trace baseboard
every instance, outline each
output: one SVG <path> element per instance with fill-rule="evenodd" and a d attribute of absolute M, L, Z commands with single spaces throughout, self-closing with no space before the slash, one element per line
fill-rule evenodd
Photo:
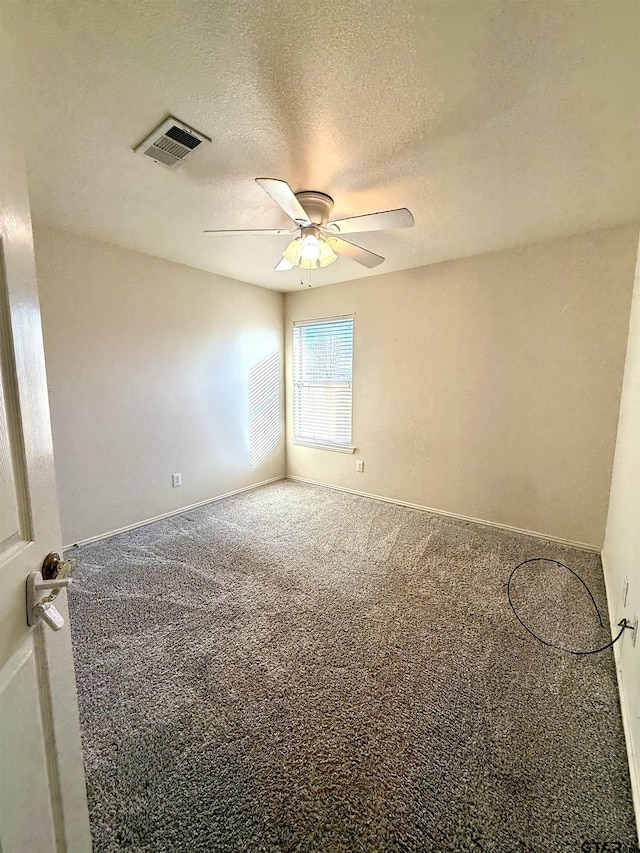
<path fill-rule="evenodd" d="M 174 516 L 179 515 L 185 512 L 259 487 L 267 484 L 285 479 L 286 475 L 281 475 L 238 489 L 159 515 L 101 534 L 78 541 L 69 545 L 64 545 L 64 551 L 72 547 L 81 546 L 109 538 L 118 534 L 151 524 L 157 521 Z"/>
<path fill-rule="evenodd" d="M 447 511 L 379 495 L 331 484 L 293 475 L 287 475 L 286 479 L 307 483 L 334 490 L 341 491 L 384 502 L 407 507 L 438 515 L 485 526 L 496 528 L 549 541 L 555 542 L 589 552 L 600 553 L 600 548 L 591 544 L 572 541 L 549 535 L 496 522 L 484 520 Z"/>
<path fill-rule="evenodd" d="M 613 647 L 618 690 L 629 766 L 633 803 L 635 812 L 637 832 L 640 839 L 640 767 L 635 757 L 634 746 L 631 735 L 631 717 L 629 705 L 627 701 L 620 661 L 621 646 L 618 642 Z M 612 638 L 616 633 L 617 618 L 613 604 L 613 595 L 609 587 L 609 576 L 603 551 L 601 556 L 610 623 L 612 630 Z"/>

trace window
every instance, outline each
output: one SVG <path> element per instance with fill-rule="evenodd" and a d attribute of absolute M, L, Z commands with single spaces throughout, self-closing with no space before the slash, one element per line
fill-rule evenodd
<path fill-rule="evenodd" d="M 296 322 L 293 329 L 293 363 L 294 385 L 293 411 L 294 421 L 294 443 L 328 448 L 352 453 L 352 371 L 353 349 L 353 316 L 328 319 Z"/>
<path fill-rule="evenodd" d="M 271 453 L 280 442 L 280 366 L 279 353 L 276 351 L 251 368 L 249 375 L 250 442 L 250 451 L 251 467 L 254 471 Z"/>

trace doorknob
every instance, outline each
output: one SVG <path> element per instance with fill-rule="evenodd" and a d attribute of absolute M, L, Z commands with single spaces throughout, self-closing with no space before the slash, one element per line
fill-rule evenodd
<path fill-rule="evenodd" d="M 62 588 L 68 587 L 71 582 L 69 575 L 74 567 L 73 561 L 62 560 L 59 554 L 52 552 L 44 558 L 42 572 L 31 572 L 27 579 L 27 623 L 32 626 L 43 620 L 55 631 L 60 630 L 65 624 L 64 619 L 53 603 Z M 49 594 L 39 600 L 40 594 L 45 590 L 50 590 Z"/>
<path fill-rule="evenodd" d="M 74 566 L 74 562 L 70 560 L 63 560 L 57 552 L 50 552 L 44 559 L 41 573 L 44 580 L 50 580 L 68 577 L 73 570 Z"/>

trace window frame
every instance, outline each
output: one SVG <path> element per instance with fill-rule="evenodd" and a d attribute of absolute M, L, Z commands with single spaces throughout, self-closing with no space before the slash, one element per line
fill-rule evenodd
<path fill-rule="evenodd" d="M 356 447 L 353 442 L 353 349 L 355 326 L 355 313 L 326 317 L 312 318 L 293 321 L 292 326 L 292 431 L 292 443 L 296 446 L 308 447 L 350 454 L 355 453 Z M 349 417 L 350 439 L 348 444 L 321 441 L 295 435 L 297 419 L 296 415 L 297 397 L 296 383 L 303 381 L 296 378 L 297 366 L 295 353 L 296 349 L 295 330 L 300 327 L 327 324 L 346 320 L 351 320 L 351 378 L 339 384 L 348 386 L 351 391 Z"/>

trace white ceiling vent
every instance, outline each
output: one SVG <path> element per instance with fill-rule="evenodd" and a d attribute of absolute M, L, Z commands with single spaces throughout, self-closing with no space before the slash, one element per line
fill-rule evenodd
<path fill-rule="evenodd" d="M 169 117 L 135 149 L 135 153 L 151 158 L 156 162 L 171 169 L 176 169 L 191 154 L 196 150 L 211 142 L 209 138 L 191 128 L 173 117 Z"/>

